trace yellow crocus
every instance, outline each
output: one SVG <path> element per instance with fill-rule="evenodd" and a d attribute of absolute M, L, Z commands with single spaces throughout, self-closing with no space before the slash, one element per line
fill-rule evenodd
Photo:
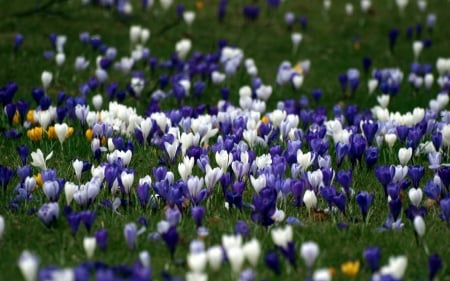
<path fill-rule="evenodd" d="M 27 121 L 31 123 L 34 123 L 35 122 L 34 117 L 34 110 L 30 110 L 27 112 L 26 119 Z"/>
<path fill-rule="evenodd" d="M 200 0 L 196 1 L 195 5 L 197 10 L 203 10 L 204 6 L 204 2 Z"/>
<path fill-rule="evenodd" d="M 74 128 L 73 127 L 69 127 L 66 135 L 66 139 L 70 137 L 72 134 L 73 136 L 74 131 Z"/>
<path fill-rule="evenodd" d="M 42 187 L 43 183 L 43 181 L 41 173 L 39 173 L 33 176 L 35 178 L 37 186 L 40 187 Z"/>
<path fill-rule="evenodd" d="M 38 141 L 42 140 L 42 137 L 43 131 L 42 127 L 35 127 L 33 128 L 28 130 L 27 133 L 28 138 L 32 140 L 33 141 Z"/>
<path fill-rule="evenodd" d="M 57 139 L 57 137 L 56 133 L 55 128 L 54 126 L 49 126 L 51 127 L 48 127 L 47 131 L 47 135 L 48 139 L 55 140 L 53 139 Z"/>
<path fill-rule="evenodd" d="M 16 111 L 13 117 L 13 123 L 15 124 L 19 124 L 20 120 L 20 115 L 18 111 Z"/>
<path fill-rule="evenodd" d="M 89 129 L 86 130 L 85 135 L 85 136 L 88 141 L 92 141 L 93 137 L 93 130 L 89 128 Z"/>
<path fill-rule="evenodd" d="M 341 269 L 342 273 L 348 277 L 354 277 L 358 274 L 360 267 L 360 261 L 358 260 L 356 261 L 349 261 L 342 264 L 341 265 Z"/>

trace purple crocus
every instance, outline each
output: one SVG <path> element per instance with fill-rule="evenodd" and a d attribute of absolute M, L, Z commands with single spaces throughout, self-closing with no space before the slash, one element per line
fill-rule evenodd
<path fill-rule="evenodd" d="M 137 186 L 136 191 L 140 205 L 144 208 L 146 207 L 149 201 L 150 197 L 150 188 L 148 183 L 142 183 Z"/>
<path fill-rule="evenodd" d="M 368 266 L 372 272 L 374 272 L 378 270 L 380 266 L 381 252 L 379 247 L 367 247 L 364 252 L 363 254 L 364 258 L 366 261 Z"/>
<path fill-rule="evenodd" d="M 440 178 L 442 183 L 448 192 L 449 191 L 450 179 L 450 167 L 441 167 L 438 171 L 439 178 Z"/>
<path fill-rule="evenodd" d="M 281 273 L 280 263 L 279 258 L 276 252 L 272 251 L 265 255 L 265 263 L 276 275 L 280 275 Z"/>
<path fill-rule="evenodd" d="M 129 223 L 125 225 L 124 230 L 123 229 L 125 239 L 130 250 L 133 250 L 135 246 L 138 233 L 137 225 L 134 223 Z"/>
<path fill-rule="evenodd" d="M 352 180 L 352 171 L 350 170 L 339 170 L 336 175 L 336 179 L 338 183 L 342 186 L 345 191 L 347 195 L 350 195 L 350 187 Z"/>
<path fill-rule="evenodd" d="M 68 223 L 71 230 L 72 235 L 74 235 L 75 236 L 79 228 L 80 222 L 81 222 L 81 218 L 80 214 L 76 212 L 72 212 L 66 216 L 66 219 Z"/>
<path fill-rule="evenodd" d="M 196 206 L 191 208 L 191 214 L 197 227 L 200 227 L 205 214 L 205 207 L 203 206 Z"/>
<path fill-rule="evenodd" d="M 369 169 L 373 167 L 376 163 L 378 161 L 379 155 L 379 148 L 375 146 L 371 146 L 366 149 L 365 154 L 366 167 Z"/>
<path fill-rule="evenodd" d="M 373 193 L 369 193 L 366 191 L 359 191 L 356 196 L 356 200 L 361 211 L 363 219 L 363 221 L 366 221 L 368 211 L 371 205 L 374 198 L 374 194 Z"/>
<path fill-rule="evenodd" d="M 413 187 L 415 188 L 419 188 L 419 185 L 420 181 L 424 175 L 425 170 L 423 166 L 417 165 L 413 165 L 415 166 L 409 166 L 408 169 L 408 175 L 410 178 L 412 182 Z"/>
<path fill-rule="evenodd" d="M 241 221 L 236 222 L 235 227 L 235 231 L 234 231 L 236 235 L 240 235 L 245 238 L 246 237 L 250 234 L 251 231 L 249 227 L 246 222 L 239 220 Z"/>
<path fill-rule="evenodd" d="M 102 251 L 105 251 L 106 249 L 108 238 L 108 233 L 107 229 L 101 229 L 95 232 L 95 236 L 96 242 L 99 247 Z"/>
<path fill-rule="evenodd" d="M 14 172 L 11 168 L 4 166 L 0 165 L 0 186 L 3 190 L 5 192 L 8 185 L 11 179 L 14 174 Z"/>
<path fill-rule="evenodd" d="M 260 11 L 260 8 L 257 6 L 249 5 L 247 5 L 243 7 L 243 13 L 244 17 L 252 21 L 254 21 L 258 19 Z"/>
<path fill-rule="evenodd" d="M 253 199 L 253 203 L 254 209 L 251 216 L 253 221 L 262 225 L 266 227 L 274 223 L 274 221 L 272 217 L 276 210 L 276 203 L 277 193 L 275 189 L 269 187 L 265 187 L 258 194 L 254 195 Z"/>
<path fill-rule="evenodd" d="M 394 48 L 398 38 L 399 32 L 399 30 L 395 28 L 394 28 L 389 31 L 389 47 L 391 52 L 393 52 Z"/>
<path fill-rule="evenodd" d="M 385 194 L 386 199 L 388 195 L 387 190 L 387 185 L 392 181 L 393 175 L 393 171 L 390 166 L 385 165 L 383 166 L 377 166 L 375 170 L 375 174 L 378 180 L 381 184 L 383 188 L 385 193 Z"/>
<path fill-rule="evenodd" d="M 437 254 L 431 254 L 428 259 L 429 276 L 429 281 L 432 281 L 437 274 L 440 269 L 441 271 L 442 265 L 442 261 L 441 257 Z"/>
<path fill-rule="evenodd" d="M 353 167 L 355 166 L 356 162 L 356 160 L 360 161 L 365 151 L 367 143 L 366 139 L 360 134 L 352 134 L 349 139 L 350 143 L 349 156 L 350 159 Z"/>
<path fill-rule="evenodd" d="M 87 231 L 90 232 L 91 229 L 94 222 L 96 218 L 96 213 L 95 211 L 85 210 L 86 211 L 82 211 L 79 213 L 81 222 L 84 224 Z"/>
<path fill-rule="evenodd" d="M 158 226 L 158 231 L 160 234 L 165 243 L 168 248 L 172 258 L 173 259 L 178 242 L 179 238 L 179 235 L 177 231 L 176 226 L 170 226 L 170 224 L 166 221 L 162 221 L 158 223 L 157 228 Z"/>
<path fill-rule="evenodd" d="M 14 51 L 16 51 L 17 52 L 20 47 L 23 43 L 24 39 L 24 36 L 22 34 L 18 33 L 16 33 L 14 37 Z"/>
<path fill-rule="evenodd" d="M 439 216 L 440 218 L 449 224 L 450 224 L 450 196 L 445 197 L 447 198 L 442 199 L 439 203 L 441 210 L 441 212 Z"/>
<path fill-rule="evenodd" d="M 38 216 L 41 221 L 48 227 L 52 222 L 57 220 L 59 215 L 59 206 L 57 202 L 53 202 L 51 203 L 47 203 L 42 205 L 38 211 Z"/>

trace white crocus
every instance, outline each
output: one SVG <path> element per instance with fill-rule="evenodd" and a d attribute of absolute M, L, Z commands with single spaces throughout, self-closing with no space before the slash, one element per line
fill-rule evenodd
<path fill-rule="evenodd" d="M 98 95 L 94 95 L 92 99 L 92 104 L 93 102 L 94 108 L 98 111 L 100 111 L 103 103 L 103 98 L 101 94 L 96 94 Z"/>
<path fill-rule="evenodd" d="M 3 216 L 1 214 L 0 216 L 0 241 L 2 238 L 4 233 L 5 227 L 5 221 Z"/>
<path fill-rule="evenodd" d="M 208 249 L 207 254 L 209 264 L 212 270 L 215 271 L 219 270 L 223 260 L 223 252 L 222 247 L 218 246 L 213 246 Z"/>
<path fill-rule="evenodd" d="M 81 181 L 81 177 L 83 166 L 83 161 L 77 159 L 72 162 L 72 166 L 75 172 L 75 173 L 76 176 L 79 183 Z"/>
<path fill-rule="evenodd" d="M 300 164 L 301 170 L 303 172 L 304 172 L 310 167 L 314 160 L 314 155 L 310 152 L 304 153 L 300 150 L 298 150 L 297 153 L 297 163 Z"/>
<path fill-rule="evenodd" d="M 58 67 L 62 66 L 64 63 L 66 59 L 66 57 L 64 53 L 57 53 L 55 57 L 55 61 Z"/>
<path fill-rule="evenodd" d="M 382 94 L 384 95 L 377 96 L 377 101 L 381 108 L 386 109 L 388 107 L 390 100 L 390 95 Z M 377 81 L 376 79 L 375 81 Z"/>
<path fill-rule="evenodd" d="M 419 188 L 411 188 L 408 192 L 408 196 L 412 204 L 417 207 L 419 206 L 421 202 L 423 197 L 423 193 L 421 189 Z"/>
<path fill-rule="evenodd" d="M 176 43 L 175 50 L 179 58 L 183 60 L 185 59 L 188 53 L 192 47 L 192 44 L 191 40 L 187 39 L 183 39 Z"/>
<path fill-rule="evenodd" d="M 244 261 L 244 258 L 245 256 L 243 251 L 242 248 L 238 247 L 234 247 L 227 251 L 227 256 L 231 266 L 232 271 L 236 273 L 240 272 L 241 269 Z"/>
<path fill-rule="evenodd" d="M 204 272 L 207 262 L 208 261 L 206 252 L 199 252 L 197 253 L 189 253 L 187 257 L 187 263 L 190 270 L 197 273 L 201 273 Z"/>
<path fill-rule="evenodd" d="M 47 169 L 46 165 L 46 161 L 47 161 L 52 158 L 53 154 L 53 151 L 50 153 L 44 158 L 44 156 L 41 150 L 38 148 L 36 151 L 31 153 L 32 161 L 30 164 L 33 166 L 42 170 L 46 170 Z"/>
<path fill-rule="evenodd" d="M 390 257 L 389 260 L 389 264 L 381 268 L 380 271 L 381 274 L 391 275 L 393 277 L 397 279 L 402 279 L 407 267 L 407 257 L 405 256 L 399 256 L 395 257 Z"/>
<path fill-rule="evenodd" d="M 406 165 L 410 160 L 412 156 L 412 148 L 410 147 L 408 148 L 400 148 L 398 152 L 398 157 L 401 165 Z"/>
<path fill-rule="evenodd" d="M 314 270 L 313 279 L 315 281 L 330 281 L 332 280 L 332 276 L 329 269 L 319 269 L 315 271 Z"/>
<path fill-rule="evenodd" d="M 95 251 L 96 245 L 96 241 L 95 237 L 85 237 L 83 240 L 83 245 L 87 258 L 90 259 L 93 257 Z"/>
<path fill-rule="evenodd" d="M 139 253 L 139 260 L 143 267 L 146 268 L 150 268 L 151 259 L 150 255 L 148 251 L 144 250 Z"/>
<path fill-rule="evenodd" d="M 58 123 L 54 125 L 55 132 L 60 143 L 62 146 L 62 144 L 65 140 L 67 136 L 69 131 L 69 126 L 65 123 L 63 123 L 61 124 Z"/>
<path fill-rule="evenodd" d="M 74 195 L 78 190 L 78 185 L 75 184 L 71 182 L 66 182 L 64 186 L 64 190 L 66 199 L 67 205 L 70 205 L 74 197 Z"/>
<path fill-rule="evenodd" d="M 291 39 L 293 46 L 293 53 L 296 53 L 299 45 L 302 40 L 303 37 L 301 33 L 295 32 L 291 34 Z"/>
<path fill-rule="evenodd" d="M 426 227 L 424 220 L 422 216 L 415 216 L 413 222 L 415 231 L 420 238 L 422 238 L 423 237 L 425 233 Z"/>
<path fill-rule="evenodd" d="M 121 174 L 121 180 L 124 190 L 124 191 L 127 195 L 130 191 L 133 184 L 134 178 L 134 172 L 128 173 L 124 171 Z"/>
<path fill-rule="evenodd" d="M 308 211 L 309 213 L 311 209 L 311 208 L 315 208 L 317 204 L 317 198 L 314 191 L 312 190 L 306 190 L 303 197 L 303 201 Z"/>
<path fill-rule="evenodd" d="M 43 71 L 41 75 L 41 81 L 43 85 L 44 90 L 46 90 L 49 86 L 52 81 L 53 77 L 53 74 L 51 72 L 47 71 Z"/>
<path fill-rule="evenodd" d="M 216 152 L 215 157 L 216 162 L 218 166 L 222 169 L 223 173 L 227 173 L 226 172 L 228 168 L 231 164 L 233 160 L 233 155 L 225 150 L 221 150 L 220 152 Z"/>
<path fill-rule="evenodd" d="M 183 14 L 183 18 L 185 22 L 188 26 L 189 27 L 191 27 L 192 24 L 195 19 L 196 15 L 197 14 L 193 11 L 185 11 Z"/>
<path fill-rule="evenodd" d="M 389 134 L 385 134 L 384 138 L 390 149 L 392 149 L 397 139 L 397 135 L 392 133 L 387 133 Z"/>
<path fill-rule="evenodd" d="M 21 254 L 18 261 L 18 266 L 25 280 L 26 281 L 33 281 L 37 280 L 37 275 L 39 264 L 39 262 L 38 257 L 31 253 L 27 250 L 24 250 Z"/>
<path fill-rule="evenodd" d="M 422 41 L 414 41 L 412 47 L 414 55 L 415 61 L 417 61 L 419 57 L 421 52 L 422 52 L 424 45 Z"/>
<path fill-rule="evenodd" d="M 272 239 L 275 245 L 281 247 L 285 249 L 287 249 L 288 245 L 288 243 L 292 241 L 293 237 L 293 230 L 291 225 L 287 225 L 283 228 L 278 228 L 272 229 L 271 234 Z"/>
<path fill-rule="evenodd" d="M 259 242 L 256 238 L 253 238 L 253 239 L 243 245 L 242 249 L 245 256 L 252 266 L 256 266 L 261 253 L 261 246 Z"/>
<path fill-rule="evenodd" d="M 161 7 L 162 7 L 164 11 L 167 11 L 171 6 L 173 2 L 173 0 L 160 0 Z"/>
<path fill-rule="evenodd" d="M 300 254 L 304 261 L 307 267 L 310 268 L 312 267 L 315 261 L 319 254 L 319 247 L 317 243 L 312 241 L 306 241 L 308 242 L 304 242 L 301 246 Z"/>
<path fill-rule="evenodd" d="M 252 185 L 255 190 L 256 193 L 259 193 L 266 185 L 266 176 L 263 174 L 262 174 L 257 178 L 256 178 L 252 175 L 250 175 L 250 180 Z"/>

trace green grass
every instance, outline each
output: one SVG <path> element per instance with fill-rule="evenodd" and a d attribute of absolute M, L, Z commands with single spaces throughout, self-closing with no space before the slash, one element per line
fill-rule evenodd
<path fill-rule="evenodd" d="M 335 103 L 354 104 L 367 109 L 376 104 L 375 95 L 368 97 L 366 84 L 368 76 L 362 72 L 360 86 L 354 97 L 343 97 L 337 78 L 338 74 L 355 67 L 362 70 L 362 57 L 371 56 L 375 68 L 400 67 L 405 75 L 400 94 L 391 99 L 390 110 L 406 112 L 417 106 L 426 107 L 438 90 L 437 85 L 428 93 L 424 91 L 414 94 L 406 82 L 410 64 L 413 60 L 412 41 L 405 38 L 406 27 L 425 22 L 427 13 L 418 12 L 413 0 L 402 17 L 391 0 L 375 1 L 371 14 L 361 15 L 358 1 L 353 0 L 355 11 L 352 17 L 345 16 L 343 3 L 335 1 L 329 13 L 322 12 L 322 1 L 287 1 L 276 10 L 268 10 L 264 1 L 245 1 L 246 4 L 257 3 L 262 7 L 260 18 L 253 23 L 242 18 L 240 1 L 229 1 L 225 22 L 219 23 L 216 19 L 216 7 L 219 0 L 205 1 L 205 8 L 198 13 L 189 35 L 184 23 L 178 19 L 173 9 L 165 13 L 156 8 L 146 12 L 141 11 L 135 0 L 135 14 L 129 18 L 96 6 L 82 6 L 80 1 L 63 1 L 43 11 L 20 16 L 25 11 L 32 10 L 39 1 L 0 1 L 0 86 L 12 80 L 20 86 L 14 100 L 23 99 L 31 101 L 31 88 L 41 87 L 40 75 L 43 70 L 58 71 L 54 61 L 45 61 L 42 56 L 43 51 L 52 49 L 47 36 L 52 32 L 67 35 L 66 60 L 47 93 L 55 99 L 59 90 L 73 96 L 78 95 L 78 85 L 94 73 L 97 53 L 81 44 L 78 38 L 79 32 L 102 35 L 103 42 L 118 49 L 118 57 L 129 55 L 129 26 L 137 24 L 150 28 L 152 34 L 147 46 L 153 55 L 166 60 L 174 50 L 174 43 L 187 35 L 193 40 L 193 50 L 205 53 L 217 51 L 217 40 L 222 38 L 242 49 L 246 58 L 254 58 L 264 84 L 274 85 L 274 91 L 268 105 L 268 111 L 275 108 L 278 101 L 286 99 L 299 99 L 302 94 L 310 97 L 311 89 L 322 88 L 325 94 L 319 104 L 311 103 L 313 107 L 323 106 L 329 110 Z M 90 234 L 82 226 L 74 238 L 62 214 L 56 223 L 47 229 L 36 216 L 27 214 L 31 208 L 38 208 L 47 201 L 41 189 L 34 192 L 35 200 L 21 205 L 17 212 L 7 210 L 12 191 L 18 180 L 16 176 L 0 196 L 0 213 L 5 217 L 6 225 L 4 236 L 0 242 L 0 280 L 20 280 L 20 274 L 16 263 L 22 250 L 27 249 L 39 255 L 41 266 L 73 267 L 86 260 L 82 245 L 84 236 L 92 235 L 97 229 L 106 228 L 109 232 L 108 250 L 104 253 L 97 249 L 93 259 L 112 265 L 124 264 L 131 265 L 138 257 L 139 251 L 148 250 L 151 256 L 154 280 L 161 280 L 160 273 L 164 268 L 174 275 L 183 276 L 188 269 L 184 263 L 190 242 L 197 237 L 189 209 L 183 210 L 183 217 L 179 226 L 180 240 L 173 262 L 163 242 L 146 240 L 146 235 L 156 230 L 157 223 L 164 218 L 163 203 L 156 208 L 143 209 L 136 203 L 128 208 L 119 210 L 120 216 L 96 203 L 114 197 L 103 190 L 91 208 L 97 212 L 97 218 Z M 380 232 L 376 229 L 383 224 L 388 212 L 381 186 L 376 180 L 373 170 L 367 171 L 364 166 L 354 170 L 353 189 L 366 190 L 376 193 L 369 222 L 365 224 L 361 220 L 358 207 L 353 198 L 348 205 L 349 218 L 336 214 L 323 221 L 316 221 L 309 216 L 305 208 L 295 209 L 289 201 L 282 203 L 287 216 L 297 216 L 305 225 L 295 228 L 294 238 L 297 254 L 303 241 L 313 240 L 318 243 L 321 251 L 316 267 L 333 267 L 338 271 L 333 280 L 347 280 L 340 270 L 340 265 L 349 260 L 362 260 L 363 250 L 369 246 L 380 246 L 382 253 L 382 265 L 387 264 L 389 256 L 407 255 L 408 263 L 405 280 L 427 280 L 427 257 L 422 247 L 416 244 L 412 223 L 403 215 L 405 230 L 398 232 Z M 15 150 L 18 145 L 28 145 L 31 151 L 41 148 L 46 154 L 54 150 L 54 155 L 47 165 L 57 170 L 58 176 L 76 182 L 70 162 L 76 158 L 93 161 L 90 146 L 79 124 L 68 120 L 75 128 L 75 134 L 65 142 L 62 150 L 57 140 L 31 141 L 25 136 L 17 140 L 0 138 L 0 164 L 14 169 L 21 164 Z M 273 248 L 269 230 L 251 222 L 249 209 L 225 211 L 223 195 L 218 184 L 214 193 L 208 201 L 205 224 L 211 234 L 204 239 L 207 246 L 220 244 L 221 234 L 233 234 L 235 222 L 242 219 L 250 225 L 251 237 L 256 237 L 263 246 L 263 252 Z M 423 38 L 432 38 L 432 47 L 421 52 L 420 62 L 434 65 L 438 57 L 450 57 L 449 45 L 450 31 L 444 24 L 449 15 L 448 2 L 429 0 L 427 10 L 437 15 L 438 23 L 431 34 L 424 27 Z M 449 227 L 437 217 L 440 211 L 437 205 L 428 209 L 425 239 L 431 253 L 439 253 L 444 263 L 438 280 L 450 280 L 450 268 Z M 294 92 L 289 86 L 275 87 L 276 69 L 283 60 L 294 62 L 310 58 L 312 66 L 301 89 Z M 136 170 L 134 186 L 139 178 L 152 172 L 163 152 L 153 145 L 141 146 L 132 138 L 136 149 L 130 166 Z M 290 34 L 282 21 L 286 10 L 308 17 L 308 26 L 305 31 L 296 24 L 294 30 L 303 33 L 303 39 L 296 54 L 292 54 Z M 284 260 L 281 278 L 277 277 L 265 267 L 262 256 L 256 271 L 258 279 L 291 280 L 304 278 L 306 269 L 298 256 L 297 268 L 292 270 Z M 123 226 L 129 222 L 136 222 L 141 215 L 149 220 L 148 231 L 138 238 L 137 249 L 129 251 L 123 236 Z M 125 104 L 136 107 L 139 114 L 144 114 L 152 88 L 156 83 L 157 75 L 150 76 L 149 69 L 145 66 L 146 76 L 151 78 L 141 100 L 127 97 Z M 237 103 L 239 87 L 252 82 L 243 67 L 226 84 L 231 90 L 230 101 Z M 201 99 L 186 100 L 184 104 L 193 105 L 201 103 L 215 105 L 220 98 L 219 88 L 209 84 Z M 74 58 L 82 54 L 91 61 L 89 70 L 76 74 L 73 68 Z M 401 31 L 394 53 L 389 52 L 387 33 L 394 27 Z M 227 262 L 218 274 L 210 272 L 209 279 L 234 280 Z M 384 146 L 378 163 L 383 164 L 398 163 L 396 152 L 389 153 Z M 11 50 L 15 32 L 23 33 L 25 42 L 16 54 Z M 130 78 L 112 70 L 108 81 L 117 81 L 122 89 Z M 363 266 L 355 280 L 367 280 L 371 274 Z M 163 110 L 178 106 L 174 99 L 162 102 Z M 249 185 L 243 196 L 247 202 L 251 202 L 253 191 Z M 338 230 L 336 222 L 349 221 L 349 229 Z M 415 163 L 427 164 L 426 156 L 414 158 Z M 0 124 L 2 129 L 9 128 L 6 119 L 3 115 Z M 355 48 L 353 42 L 355 36 L 360 36 L 360 48 Z M 193 1 L 181 1 L 189 9 L 194 9 Z M 421 185 L 433 176 L 428 171 Z M 61 209 L 66 202 L 62 194 L 59 203 Z M 325 208 L 327 204 L 320 199 L 318 208 Z M 170 167 L 177 177 L 176 163 Z M 256 154 L 267 153 L 267 149 L 261 148 Z M 202 171 L 196 166 L 194 173 L 200 175 Z M 350 163 L 345 162 L 343 168 L 350 168 Z M 89 175 L 83 175 L 83 181 L 89 180 Z M 407 197 L 403 202 L 405 207 L 409 202 Z M 210 151 L 210 160 L 215 157 Z"/>

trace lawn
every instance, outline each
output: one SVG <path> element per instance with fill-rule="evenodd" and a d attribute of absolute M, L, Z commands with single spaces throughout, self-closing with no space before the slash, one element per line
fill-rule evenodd
<path fill-rule="evenodd" d="M 333 1 L 327 10 L 325 1 L 301 0 L 282 1 L 174 1 L 166 11 L 158 1 L 118 1 L 110 7 L 102 4 L 109 1 L 0 1 L 0 100 L 5 111 L 0 118 L 0 185 L 0 254 L 0 280 L 21 280 L 23 267 L 31 275 L 24 280 L 195 280 L 282 280 L 450 280 L 450 214 L 449 177 L 450 119 L 448 101 L 450 70 L 450 30 L 446 26 L 450 5 L 449 1 L 410 1 L 403 11 L 391 0 L 372 1 L 370 9 L 363 11 L 360 1 Z M 186 23 L 187 12 L 196 12 L 192 24 Z M 36 158 L 38 150 L 50 158 L 45 161 Z M 319 252 L 317 256 L 308 241 L 316 242 Z M 89 254 L 89 243 L 95 240 L 94 252 Z M 294 48 L 291 36 L 296 36 L 300 43 Z M 39 271 L 32 271 L 36 256 Z M 313 257 L 305 258 L 305 248 Z"/>

